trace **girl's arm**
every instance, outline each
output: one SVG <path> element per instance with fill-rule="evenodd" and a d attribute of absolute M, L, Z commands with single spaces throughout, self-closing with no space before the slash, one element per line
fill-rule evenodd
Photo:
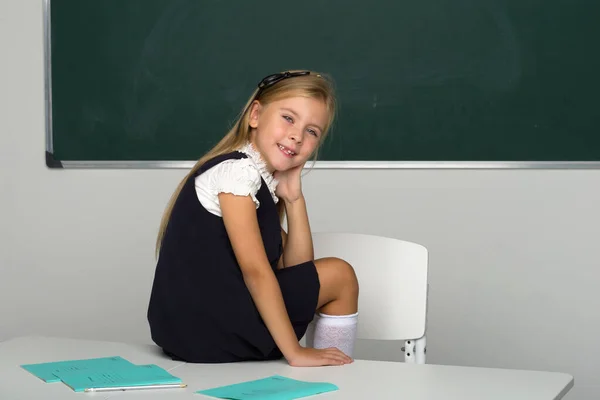
<path fill-rule="evenodd" d="M 265 252 L 256 215 L 256 207 L 250 196 L 238 196 L 228 193 L 221 193 L 218 195 L 224 223 L 236 257 L 241 269 L 245 283 L 264 322 L 281 352 L 291 365 L 304 366 L 340 364 L 349 362 L 349 358 L 336 349 L 318 350 L 301 347 L 293 329 L 286 309 L 278 282 L 272 270 Z"/>
<path fill-rule="evenodd" d="M 283 267 L 287 267 L 299 264 L 314 259 L 314 252 L 311 232 L 305 199 L 302 194 L 298 199 L 292 202 L 285 200 L 285 204 L 288 229 L 287 235 L 282 232 L 284 238 L 283 257 Z"/>
<path fill-rule="evenodd" d="M 279 285 L 272 270 L 265 252 L 256 215 L 256 207 L 250 196 L 238 196 L 228 193 L 222 193 L 218 195 L 224 223 L 236 257 L 241 269 L 245 283 L 268 329 L 271 333 L 277 345 L 287 359 L 300 347 L 288 316 Z"/>

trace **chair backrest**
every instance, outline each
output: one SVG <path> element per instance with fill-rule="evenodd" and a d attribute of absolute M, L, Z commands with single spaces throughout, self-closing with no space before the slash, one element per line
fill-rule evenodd
<path fill-rule="evenodd" d="M 397 340 L 417 339 L 425 336 L 427 305 L 428 260 L 428 250 L 423 246 L 418 244 L 396 239 L 370 235 L 349 233 L 313 232 L 314 258 L 335 257 L 343 259 L 353 266 L 359 282 L 359 321 L 357 335 L 358 339 Z"/>

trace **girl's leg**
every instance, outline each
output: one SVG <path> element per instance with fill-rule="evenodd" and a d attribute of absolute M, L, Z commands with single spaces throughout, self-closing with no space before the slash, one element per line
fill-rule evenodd
<path fill-rule="evenodd" d="M 317 310 L 322 313 L 332 315 L 342 315 L 353 314 L 357 312 L 359 287 L 355 273 L 351 265 L 339 258 L 324 258 L 315 260 L 315 264 L 319 278 L 320 284 L 320 289 Z"/>
<path fill-rule="evenodd" d="M 316 316 L 307 331 L 307 346 L 317 348 L 323 348 L 336 347 L 349 356 L 352 356 L 356 334 L 359 285 L 353 269 L 346 261 L 336 258 L 324 258 L 315 261 L 320 283 L 320 289 Z"/>

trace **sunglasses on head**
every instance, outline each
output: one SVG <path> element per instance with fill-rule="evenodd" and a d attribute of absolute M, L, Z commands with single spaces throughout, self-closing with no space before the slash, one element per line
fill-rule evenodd
<path fill-rule="evenodd" d="M 293 72 L 285 71 L 287 72 L 273 74 L 269 75 L 261 80 L 258 86 L 260 92 L 265 88 L 273 85 L 282 80 L 293 77 L 305 76 L 310 74 L 310 71 L 303 71 Z"/>

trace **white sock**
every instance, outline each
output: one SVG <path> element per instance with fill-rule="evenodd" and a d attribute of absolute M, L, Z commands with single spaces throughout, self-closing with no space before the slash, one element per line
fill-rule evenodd
<path fill-rule="evenodd" d="M 356 336 L 358 317 L 358 313 L 347 315 L 330 315 L 319 313 L 308 327 L 306 335 L 306 342 L 307 346 L 319 349 L 336 347 L 350 357 L 352 357 Z"/>

